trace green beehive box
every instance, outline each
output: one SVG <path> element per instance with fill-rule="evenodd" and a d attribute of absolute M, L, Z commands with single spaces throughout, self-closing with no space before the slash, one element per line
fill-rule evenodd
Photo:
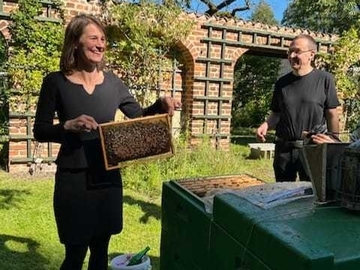
<path fill-rule="evenodd" d="M 263 183 L 262 181 L 247 175 L 226 175 L 209 177 L 174 180 L 164 183 L 162 193 L 162 220 L 160 257 L 160 266 L 161 270 L 210 270 L 210 238 L 213 215 L 209 210 L 206 203 L 203 199 L 207 192 L 216 189 L 238 189 Z"/>
<path fill-rule="evenodd" d="M 352 213 L 336 205 L 319 206 L 315 204 L 315 198 L 302 199 L 268 209 L 263 209 L 234 194 L 222 194 L 215 197 L 213 213 L 213 221 L 224 231 L 240 246 L 241 245 L 246 253 L 240 252 L 234 253 L 231 246 L 226 247 L 234 258 L 227 258 L 232 261 L 240 260 L 250 262 L 261 261 L 263 266 L 238 269 L 246 269 L 297 270 L 349 270 L 360 269 L 360 216 L 356 213 Z M 212 241 L 211 245 L 212 249 L 220 248 L 225 249 Z M 212 258 L 212 260 L 221 260 L 221 256 Z"/>
<path fill-rule="evenodd" d="M 227 269 L 246 270 L 250 269 L 253 270 L 271 270 L 258 258 L 248 250 L 240 243 L 219 226 L 213 222 L 211 237 L 210 242 L 211 242 L 210 249 L 210 260 L 211 270 Z"/>
<path fill-rule="evenodd" d="M 208 257 L 208 240 L 211 223 L 211 216 L 205 212 L 205 207 L 199 199 L 186 191 L 183 187 L 174 181 L 163 184 L 162 199 L 162 224 L 161 237 L 160 260 L 161 270 L 166 270 L 170 269 L 177 270 L 188 270 L 186 269 L 203 270 L 208 269 L 207 263 L 209 262 Z"/>

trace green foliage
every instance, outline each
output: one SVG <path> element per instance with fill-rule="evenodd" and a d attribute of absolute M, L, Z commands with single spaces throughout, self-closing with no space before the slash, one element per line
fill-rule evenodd
<path fill-rule="evenodd" d="M 346 128 L 353 129 L 355 128 L 356 124 L 360 119 L 359 111 L 360 103 L 359 105 L 360 75 L 360 32 L 355 28 L 351 28 L 350 30 L 344 33 L 334 46 L 334 54 L 326 54 L 322 55 L 322 59 L 329 70 L 334 74 L 336 81 L 336 86 L 340 96 L 343 101 L 344 105 Z"/>
<path fill-rule="evenodd" d="M 251 50 L 249 53 L 242 56 L 237 62 L 234 69 L 234 84 L 232 110 L 232 128 L 236 129 L 240 127 L 252 127 L 257 126 L 263 122 L 269 110 L 274 84 L 278 76 L 281 65 L 281 60 L 271 57 L 265 56 L 251 55 Z M 260 1 L 259 5 L 256 8 L 251 16 L 251 20 L 267 24 L 277 24 L 270 6 L 265 1 Z"/>
<path fill-rule="evenodd" d="M 279 73 L 281 65 L 281 59 L 278 59 L 270 57 L 263 57 L 252 55 L 243 55 L 237 62 L 235 67 L 232 112 L 232 127 L 236 128 L 240 126 L 245 127 L 257 126 L 263 122 L 269 109 L 274 85 Z"/>
<path fill-rule="evenodd" d="M 18 92 L 10 97 L 10 105 L 12 109 L 21 112 L 27 111 L 34 106 L 42 81 L 43 76 L 51 71 L 57 70 L 59 61 L 64 25 L 60 3 L 54 2 L 55 8 L 59 9 L 59 22 L 41 21 L 37 19 L 38 15 L 42 14 L 43 10 L 39 0 L 19 0 L 17 9 L 12 12 L 10 16 L 12 21 L 9 27 L 11 38 L 10 42 L 11 50 L 7 65 L 7 69 L 11 86 Z"/>
<path fill-rule="evenodd" d="M 358 11 L 357 1 L 353 0 L 292 0 L 284 13 L 284 17 L 282 21 L 282 24 L 293 27 L 307 28 L 309 30 L 328 33 L 336 33 L 340 34 L 344 31 L 348 30 L 354 23 L 358 23 L 359 18 L 360 15 Z"/>
<path fill-rule="evenodd" d="M 8 128 L 9 122 L 9 112 L 8 101 L 9 97 L 8 84 L 8 78 L 5 71 L 5 66 L 7 58 L 8 48 L 4 37 L 0 33 L 0 93 L 0 168 L 5 168 L 8 163 L 8 140 L 9 126 Z"/>
<path fill-rule="evenodd" d="M 7 169 L 8 161 L 8 150 L 9 143 L 8 145 L 9 125 L 9 110 L 8 101 L 9 97 L 8 84 L 8 79 L 6 75 L 7 74 L 0 74 L 0 168 L 5 169 Z"/>
<path fill-rule="evenodd" d="M 4 69 L 4 64 L 6 63 L 7 57 L 7 48 L 5 39 L 3 35 L 1 33 L 0 36 L 0 71 L 3 71 Z"/>
<path fill-rule="evenodd" d="M 142 1 L 138 4 L 135 4 L 126 2 L 116 5 L 111 8 L 106 22 L 108 39 L 110 47 L 107 56 L 109 67 L 120 74 L 126 84 L 130 89 L 135 90 L 135 94 L 140 102 L 145 105 L 147 101 L 147 94 L 150 89 L 155 89 L 161 79 L 160 74 L 160 70 L 166 70 L 170 68 L 171 63 L 166 56 L 176 43 L 188 34 L 193 24 L 187 19 L 181 17 L 181 9 L 174 4 L 159 5 L 149 1 Z"/>

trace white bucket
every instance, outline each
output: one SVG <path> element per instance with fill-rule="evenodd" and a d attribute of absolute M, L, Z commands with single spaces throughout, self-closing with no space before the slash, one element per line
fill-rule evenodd
<path fill-rule="evenodd" d="M 150 259 L 149 257 L 145 255 L 142 260 L 142 263 L 136 265 L 128 266 L 126 264 L 131 256 L 133 254 L 123 254 L 125 255 L 121 255 L 117 256 L 111 260 L 111 266 L 112 270 L 151 270 L 152 266 L 151 265 Z"/>

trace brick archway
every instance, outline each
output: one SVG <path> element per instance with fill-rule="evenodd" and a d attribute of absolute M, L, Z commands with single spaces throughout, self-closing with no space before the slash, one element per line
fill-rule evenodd
<path fill-rule="evenodd" d="M 215 17 L 197 16 L 191 13 L 189 16 L 195 20 L 196 24 L 192 32 L 184 43 L 189 48 L 194 64 L 194 72 L 192 80 L 188 79 L 193 82 L 192 87 L 193 91 L 192 102 L 193 106 L 189 117 L 192 119 L 190 127 L 190 133 L 195 144 L 199 138 L 205 134 L 211 136 L 215 145 L 221 148 L 227 148 L 230 141 L 231 106 L 233 87 L 233 81 L 234 67 L 237 60 L 245 53 L 249 50 L 263 54 L 266 54 L 281 58 L 286 58 L 286 53 L 292 39 L 299 34 L 308 34 L 314 37 L 318 46 L 318 51 L 323 52 L 329 52 L 337 36 L 327 35 L 320 33 L 311 32 L 306 30 L 275 26 L 271 26 L 242 20 L 228 19 Z"/>

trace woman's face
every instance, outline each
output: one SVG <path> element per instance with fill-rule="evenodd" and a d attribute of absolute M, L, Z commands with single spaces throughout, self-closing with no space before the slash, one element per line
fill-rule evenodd
<path fill-rule="evenodd" d="M 104 56 L 106 41 L 105 35 L 103 31 L 99 27 L 94 24 L 89 24 L 84 28 L 84 32 L 80 38 L 79 43 L 77 50 L 78 50 L 83 61 L 93 64 L 97 64 L 101 62 Z"/>

